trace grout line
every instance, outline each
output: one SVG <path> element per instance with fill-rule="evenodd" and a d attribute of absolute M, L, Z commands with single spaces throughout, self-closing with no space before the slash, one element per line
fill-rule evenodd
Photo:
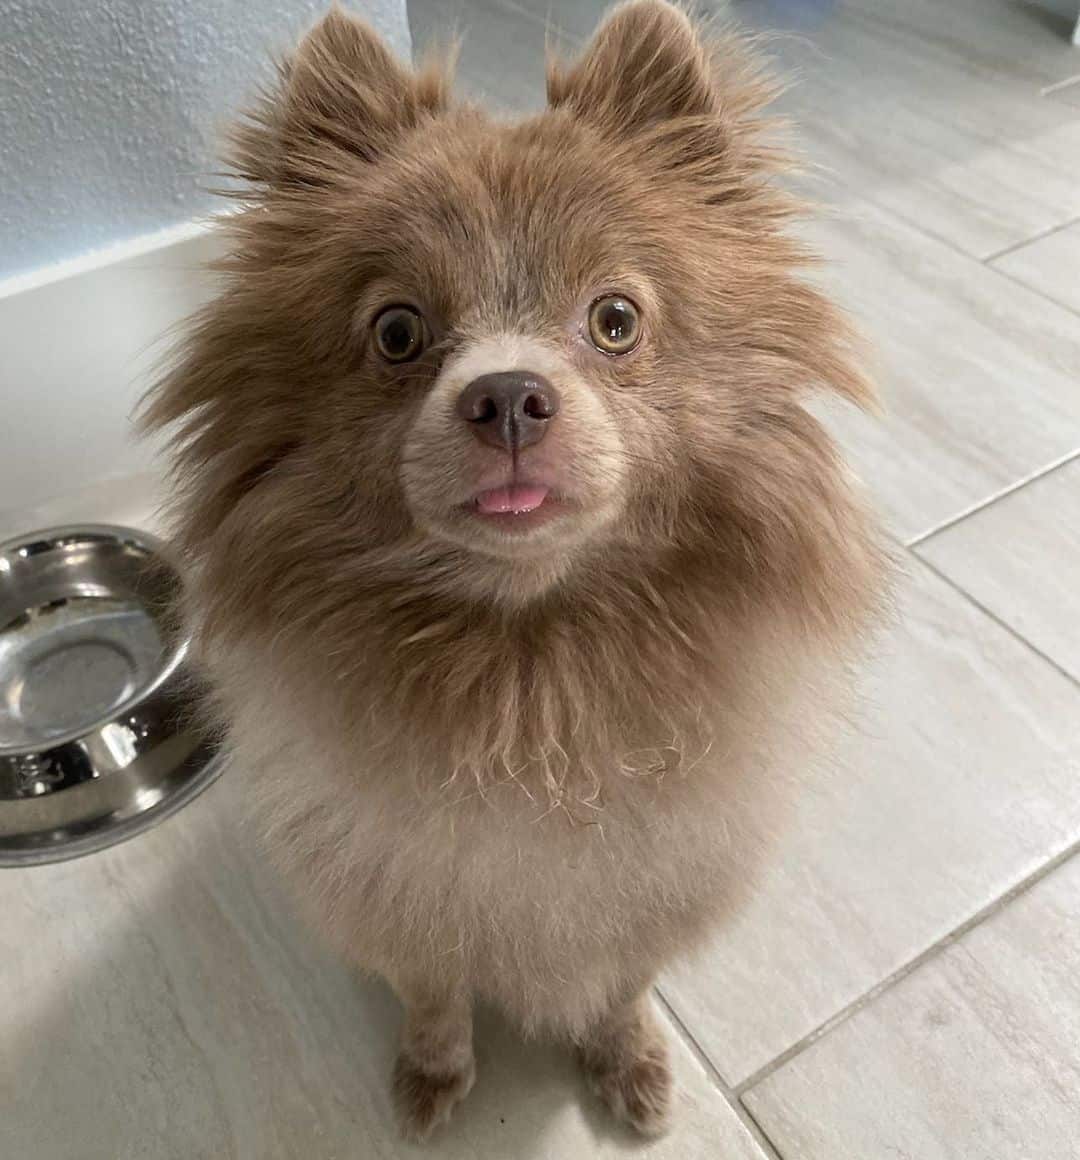
<path fill-rule="evenodd" d="M 1060 81 L 1043 87 L 1039 90 L 1040 96 L 1045 97 L 1064 89 L 1076 85 L 1080 85 L 1080 72 L 1078 74 Z"/>
<path fill-rule="evenodd" d="M 1009 623 L 976 598 L 959 583 L 915 550 L 911 554 L 923 566 L 1016 640 L 1030 652 L 1039 658 L 1075 686 L 1080 687 L 1080 678 L 1052 657 L 1036 646 Z"/>
<path fill-rule="evenodd" d="M 564 27 L 557 23 L 549 6 L 546 10 L 546 16 L 531 10 L 518 0 L 501 0 L 503 7 L 515 14 L 519 15 L 535 26 L 539 26 L 543 28 L 548 37 L 558 37 L 565 41 L 572 46 L 580 48 L 585 42 L 581 36 L 571 33 Z"/>
<path fill-rule="evenodd" d="M 746 1114 L 744 1122 L 757 1141 L 758 1137 L 754 1132 L 755 1128 L 762 1138 L 766 1143 L 767 1147 L 767 1154 L 771 1159 L 775 1154 L 776 1160 L 783 1160 L 782 1154 L 772 1144 L 756 1115 L 743 1101 L 741 1097 L 735 1097 L 738 1101 L 738 1107 Z"/>
<path fill-rule="evenodd" d="M 871 207 L 876 211 L 900 223 L 923 237 L 942 246 L 951 253 L 978 265 L 983 265 L 985 260 L 977 254 L 965 249 L 952 239 L 927 227 L 925 223 L 918 221 L 893 207 L 877 199 L 873 192 L 847 191 L 843 194 L 847 200 L 839 203 L 841 209 L 849 205 L 857 209 L 859 202 Z M 796 118 L 796 132 L 803 127 Z M 800 134 L 804 139 L 808 136 L 803 128 Z M 810 122 L 805 122 L 806 128 L 811 128 Z"/>
<path fill-rule="evenodd" d="M 983 267 L 1056 308 L 1080 317 L 1080 311 L 1009 271 L 993 264 L 997 259 L 1025 246 L 1061 231 L 1080 224 L 1080 217 L 1073 218 L 1025 238 L 987 256 L 983 256 L 963 248 L 952 239 L 931 229 L 890 205 L 878 200 L 870 192 L 845 193 L 841 201 L 830 201 L 828 195 L 840 187 L 838 181 L 834 187 L 826 187 L 826 192 L 815 206 L 814 218 L 821 220 L 828 216 L 840 221 L 857 215 L 860 206 L 865 206 L 915 232 L 925 239 L 938 244 L 956 256 Z M 801 124 L 795 120 L 796 136 L 805 140 L 808 135 L 806 131 L 812 123 Z M 825 253 L 826 265 L 831 264 L 831 258 Z"/>
<path fill-rule="evenodd" d="M 717 1069 L 682 1019 L 676 1012 L 659 987 L 654 985 L 653 991 L 663 1011 L 679 1037 L 698 1061 L 715 1087 L 731 1108 L 768 1160 L 785 1160 L 778 1149 L 752 1114 L 745 1106 Z"/>
<path fill-rule="evenodd" d="M 856 208 L 861 204 L 868 206 L 926 238 L 940 245 L 955 255 L 1007 277 L 1015 283 L 1066 310 L 1072 310 L 1056 299 L 1050 298 L 1029 285 L 990 265 L 996 259 L 1031 243 L 1080 223 L 1080 217 L 1074 217 L 1024 238 L 988 255 L 984 255 L 965 248 L 944 233 L 940 233 L 891 205 L 878 199 L 874 193 L 866 191 L 852 191 L 845 189 L 841 192 L 844 200 L 835 203 L 842 213 L 848 206 Z M 794 122 L 797 135 L 805 140 L 813 126 L 812 122 L 801 122 L 795 117 Z M 834 189 L 840 189 L 839 179 Z"/>
<path fill-rule="evenodd" d="M 873 194 L 864 191 L 846 194 L 847 200 L 832 204 L 841 216 L 846 210 L 849 216 L 856 211 L 860 203 L 897 222 L 959 257 L 983 267 L 1028 292 L 1072 314 L 1080 314 L 1076 309 L 992 263 L 997 259 L 1029 244 L 1076 225 L 1080 224 L 1080 218 L 1073 218 L 1025 238 L 987 256 L 983 256 L 962 247 L 946 235 L 939 233 L 891 206 L 876 199 Z M 815 216 L 822 217 L 820 209 Z M 797 132 L 801 128 L 796 121 Z"/>
<path fill-rule="evenodd" d="M 1066 221 L 1047 228 L 981 258 L 982 263 L 989 266 L 1001 258 L 1010 254 L 1028 245 L 1042 240 L 1066 229 L 1080 222 L 1080 218 L 1074 217 Z"/>
<path fill-rule="evenodd" d="M 972 504 L 958 513 L 948 517 L 903 543 L 908 549 L 914 549 L 926 543 L 929 539 L 993 505 L 1031 483 L 1053 472 L 1080 457 L 1080 448 L 1077 448 L 1040 467 L 987 497 Z"/>
<path fill-rule="evenodd" d="M 986 267 L 997 275 L 1028 291 L 1037 295 L 1044 301 L 1080 317 L 1080 309 L 1063 301 L 1030 282 L 1026 281 L 1009 270 L 996 265 Z M 1069 223 L 1069 225 L 1080 225 L 1080 221 Z"/>
<path fill-rule="evenodd" d="M 739 1099 L 751 1089 L 770 1077 L 802 1052 L 869 1005 L 885 992 L 964 937 L 969 932 L 1016 900 L 1080 852 L 1080 837 L 924 950 L 832 1016 L 737 1085 L 731 1090 Z"/>

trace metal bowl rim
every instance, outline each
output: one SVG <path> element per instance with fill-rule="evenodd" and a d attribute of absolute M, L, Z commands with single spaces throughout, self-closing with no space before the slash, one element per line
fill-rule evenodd
<path fill-rule="evenodd" d="M 196 798 L 221 776 L 229 762 L 229 756 L 221 746 L 216 746 L 201 768 L 171 794 L 150 808 L 114 824 L 100 827 L 62 844 L 18 849 L 4 848 L 4 839 L 0 837 L 0 870 L 25 868 L 72 860 L 119 845 L 167 820 Z"/>
<path fill-rule="evenodd" d="M 91 725 L 49 738 L 48 744 L 31 746 L 6 746 L 0 743 L 0 757 L 6 758 L 43 755 L 54 749 L 88 738 L 104 726 L 118 721 L 173 678 L 185 659 L 191 641 L 182 635 L 167 653 L 164 663 L 155 678 Z M 0 543 L 0 558 L 42 541 L 60 541 L 84 536 L 100 536 L 119 543 L 132 543 L 164 561 L 175 573 L 176 569 L 163 541 L 151 534 L 122 525 L 86 523 L 56 526 L 18 535 Z"/>

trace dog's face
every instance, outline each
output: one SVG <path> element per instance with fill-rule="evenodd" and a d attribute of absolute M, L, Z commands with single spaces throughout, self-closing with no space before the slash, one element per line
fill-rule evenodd
<path fill-rule="evenodd" d="M 384 413 L 376 425 L 358 415 L 351 423 L 362 463 L 380 455 L 401 483 L 401 499 L 414 523 L 427 534 L 491 558 L 565 557 L 582 544 L 595 544 L 648 508 L 667 506 L 686 462 L 679 413 L 692 407 L 696 375 L 677 370 L 695 357 L 686 333 L 695 326 L 682 288 L 671 285 L 677 258 L 664 248 L 665 208 L 575 125 L 566 119 L 510 128 L 450 120 L 415 143 L 417 151 L 386 162 L 389 197 L 366 202 L 367 227 L 395 240 L 355 305 L 356 363 L 336 383 L 343 408 L 358 395 L 377 399 Z"/>
<path fill-rule="evenodd" d="M 663 487 L 672 426 L 658 405 L 666 392 L 657 379 L 663 345 L 662 308 L 637 242 L 643 216 L 624 184 L 605 175 L 603 160 L 571 148 L 567 156 L 568 127 L 553 135 L 544 124 L 519 130 L 467 124 L 465 131 L 448 118 L 437 141 L 433 132 L 415 143 L 428 157 L 404 155 L 385 164 L 391 195 L 366 205 L 366 214 L 394 243 L 355 305 L 356 366 L 344 370 L 335 388 L 345 396 L 376 396 L 385 413 L 378 423 L 354 422 L 361 460 L 381 455 L 400 481 L 400 497 L 415 525 L 427 534 L 485 556 L 521 558 L 569 552 L 623 517 L 637 487 Z M 596 203 L 582 202 L 581 190 L 590 190 Z"/>
<path fill-rule="evenodd" d="M 777 229 L 787 207 L 765 181 L 768 162 L 753 115 L 764 93 L 741 54 L 703 46 L 687 18 L 661 0 L 644 0 L 617 10 L 576 65 L 549 69 L 549 110 L 520 124 L 503 124 L 451 101 L 441 72 L 404 70 L 366 27 L 336 12 L 311 33 L 285 71 L 282 90 L 241 136 L 241 164 L 260 192 L 234 227 L 239 239 L 230 288 L 207 318 L 202 358 L 224 361 L 233 382 L 185 383 L 160 409 L 165 419 L 203 407 L 205 462 L 226 463 L 212 505 L 235 508 L 273 479 L 288 479 L 289 518 L 315 528 L 330 518 L 355 522 L 358 541 L 428 541 L 434 555 L 452 550 L 456 568 L 472 590 L 508 569 L 543 587 L 580 557 L 617 541 L 639 550 L 674 542 L 715 502 L 702 488 L 754 488 L 753 473 L 782 474 L 790 465 L 764 462 L 753 441 L 812 379 L 857 396 L 862 383 L 836 350 L 837 321 L 824 301 L 790 274 L 801 253 Z"/>

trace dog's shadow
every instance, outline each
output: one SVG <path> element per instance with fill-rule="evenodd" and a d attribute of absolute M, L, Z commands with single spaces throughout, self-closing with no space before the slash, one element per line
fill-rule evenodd
<path fill-rule="evenodd" d="M 360 978 L 306 929 L 275 878 L 237 830 L 238 794 L 227 775 L 176 818 L 120 847 L 73 862 L 0 874 L 0 952 L 0 1086 L 14 1095 L 0 1120 L 0 1155 L 52 1160 L 99 1157 L 114 1160 L 359 1160 L 417 1155 L 474 1160 L 531 1160 L 642 1151 L 642 1143 L 613 1123 L 588 1090 L 567 1050 L 552 1044 L 525 1042 L 497 1016 L 483 1012 L 477 1022 L 478 1081 L 472 1094 L 426 1145 L 414 1148 L 399 1140 L 388 1086 L 402 1017 L 398 1002 L 383 983 Z"/>
<path fill-rule="evenodd" d="M 454 1122 L 431 1139 L 436 1155 L 503 1158 L 562 1157 L 620 1151 L 638 1155 L 643 1149 L 643 1139 L 617 1123 L 589 1090 L 568 1049 L 558 1044 L 534 1040 L 526 1041 L 494 1011 L 483 1010 L 476 1021 L 477 1083 L 468 1100 L 456 1110 Z"/>

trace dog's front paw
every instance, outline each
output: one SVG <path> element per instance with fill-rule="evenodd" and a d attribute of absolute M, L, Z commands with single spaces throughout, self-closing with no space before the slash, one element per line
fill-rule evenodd
<path fill-rule="evenodd" d="M 395 1064 L 393 1079 L 393 1096 L 400 1129 L 404 1137 L 415 1142 L 422 1142 L 427 1139 L 435 1127 L 448 1120 L 455 1105 L 467 1096 L 475 1081 L 475 1066 L 471 1059 L 466 1067 L 442 1073 L 429 1072 L 422 1069 L 403 1053 L 398 1058 Z"/>
<path fill-rule="evenodd" d="M 578 1045 L 579 1056 L 590 1085 L 616 1118 L 646 1137 L 660 1136 L 670 1127 L 673 1084 L 666 1037 L 646 990 L 625 1003 L 615 1006 Z"/>
<path fill-rule="evenodd" d="M 640 1055 L 621 1061 L 617 1067 L 608 1068 L 586 1065 L 586 1073 L 593 1089 L 617 1119 L 627 1124 L 640 1134 L 649 1137 L 657 1137 L 667 1131 L 670 1125 L 673 1083 L 666 1045 L 660 1040 L 648 1046 Z"/>

